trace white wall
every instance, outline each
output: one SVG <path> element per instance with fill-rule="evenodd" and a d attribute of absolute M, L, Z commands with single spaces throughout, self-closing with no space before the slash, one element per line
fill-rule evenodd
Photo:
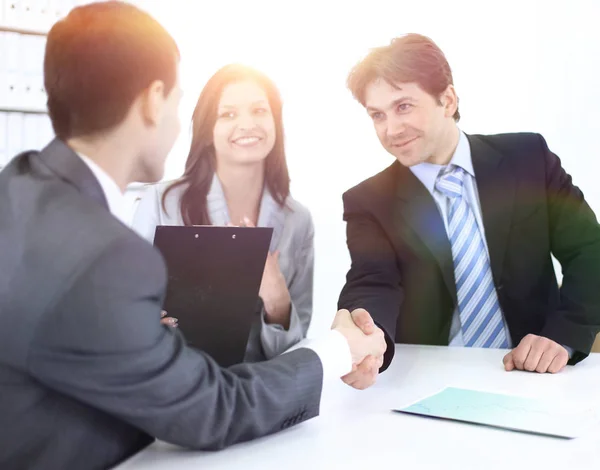
<path fill-rule="evenodd" d="M 351 66 L 372 47 L 385 44 L 393 37 L 411 31 L 431 36 L 445 52 L 453 70 L 460 101 L 462 130 L 471 133 L 491 133 L 517 131 L 541 132 L 596 211 L 600 213 L 600 185 L 595 181 L 600 170 L 597 139 L 600 135 L 600 27 L 600 3 L 596 0 L 543 1 L 505 0 L 501 2 L 473 1 L 420 0 L 417 6 L 396 0 L 346 1 L 239 1 L 139 0 L 134 2 L 149 11 L 167 27 L 177 40 L 182 54 L 181 69 L 184 94 L 181 113 L 186 131 L 199 91 L 212 73 L 227 62 L 240 61 L 258 67 L 271 76 L 279 86 L 285 102 L 286 142 L 294 196 L 311 209 L 316 225 L 315 311 L 311 334 L 329 326 L 348 266 L 341 200 L 342 192 L 391 163 L 391 157 L 380 148 L 367 116 L 345 88 L 345 77 Z M 168 160 L 166 178 L 173 178 L 182 174 L 190 133 L 184 132 Z"/>

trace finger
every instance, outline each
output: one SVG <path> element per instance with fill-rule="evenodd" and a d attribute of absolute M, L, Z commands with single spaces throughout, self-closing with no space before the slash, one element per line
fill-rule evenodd
<path fill-rule="evenodd" d="M 560 353 L 555 356 L 552 361 L 548 368 L 547 372 L 553 373 L 557 373 L 561 371 L 567 364 L 568 360 L 568 354 L 565 350 L 565 354 Z"/>
<path fill-rule="evenodd" d="M 524 370 L 524 365 L 527 358 L 530 350 L 532 346 L 531 344 L 531 340 L 527 341 L 525 337 L 518 346 L 512 352 L 512 357 L 515 368 L 520 370 Z"/>
<path fill-rule="evenodd" d="M 544 351 L 544 352 L 541 357 L 535 370 L 536 372 L 541 373 L 545 373 L 547 372 L 550 365 L 554 359 L 556 355 L 554 354 L 550 351 Z"/>
<path fill-rule="evenodd" d="M 514 363 L 512 351 L 510 352 L 504 356 L 503 361 L 504 366 L 506 371 L 511 371 L 515 369 L 515 365 Z"/>
<path fill-rule="evenodd" d="M 178 319 L 173 317 L 166 317 L 161 320 L 161 323 L 171 327 L 177 327 L 178 325 Z"/>
<path fill-rule="evenodd" d="M 255 226 L 251 220 L 248 217 L 244 216 L 243 219 L 243 225 L 245 225 L 247 227 L 255 227 Z"/>
<path fill-rule="evenodd" d="M 537 340 L 530 349 L 526 359 L 523 365 L 524 370 L 532 372 L 536 370 L 543 353 L 547 350 L 549 345 L 543 341 Z"/>
<path fill-rule="evenodd" d="M 384 356 L 382 355 L 378 357 L 376 363 L 377 370 L 379 370 L 383 365 L 384 360 Z"/>
<path fill-rule="evenodd" d="M 352 311 L 351 315 L 354 322 L 366 335 L 371 334 L 375 332 L 376 328 L 373 320 L 369 314 L 365 309 L 357 309 Z"/>
<path fill-rule="evenodd" d="M 358 366 L 355 371 L 341 378 L 348 385 L 360 390 L 367 388 L 375 383 L 378 373 L 378 369 L 374 367 L 375 359 L 371 356 L 367 356 Z"/>
<path fill-rule="evenodd" d="M 162 310 L 161 313 L 161 318 L 166 316 L 167 314 L 168 313 L 164 310 Z"/>

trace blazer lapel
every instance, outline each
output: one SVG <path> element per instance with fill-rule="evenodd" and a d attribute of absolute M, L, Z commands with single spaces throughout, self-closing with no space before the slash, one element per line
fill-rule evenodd
<path fill-rule="evenodd" d="M 285 214 L 284 209 L 280 207 L 271 195 L 269 191 L 265 187 L 260 205 L 257 226 L 262 227 L 273 227 L 273 232 L 270 247 L 270 251 L 274 251 L 277 247 L 283 230 L 285 219 Z M 212 181 L 211 187 L 207 196 L 207 207 L 210 219 L 212 224 L 224 226 L 230 223 L 230 216 L 227 205 L 222 186 L 216 172 Z"/>
<path fill-rule="evenodd" d="M 399 172 L 397 195 L 397 219 L 402 218 L 414 232 L 416 237 L 407 236 L 403 234 L 402 238 L 409 241 L 417 251 L 423 243 L 439 265 L 446 285 L 456 303 L 456 289 L 451 248 L 441 215 L 432 196 L 410 170 L 399 165 Z M 397 230 L 403 230 L 399 226 Z"/>
<path fill-rule="evenodd" d="M 61 178 L 74 186 L 85 196 L 95 201 L 103 206 L 108 210 L 109 209 L 105 194 L 96 178 L 92 172 L 76 153 L 62 141 L 56 138 L 41 151 L 40 155 L 40 161 Z"/>
<path fill-rule="evenodd" d="M 480 137 L 468 135 L 471 153 L 482 213 L 483 222 L 490 258 L 490 263 L 493 275 L 497 286 L 501 281 L 502 271 L 515 197 L 516 181 L 514 171 L 507 159 L 503 159 L 501 154 L 483 141 Z"/>
<path fill-rule="evenodd" d="M 285 213 L 284 208 L 280 207 L 278 203 L 273 198 L 269 190 L 266 187 L 264 190 L 260 208 L 258 221 L 257 225 L 260 227 L 272 227 L 273 231 L 269 251 L 271 252 L 275 251 L 279 244 L 285 221 Z"/>
<path fill-rule="evenodd" d="M 222 186 L 216 172 L 213 177 L 210 189 L 207 196 L 207 209 L 212 225 L 225 226 L 230 222 L 230 218 L 228 209 Z"/>

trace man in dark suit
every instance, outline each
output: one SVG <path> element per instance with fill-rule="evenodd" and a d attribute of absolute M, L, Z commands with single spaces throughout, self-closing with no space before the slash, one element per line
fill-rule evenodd
<path fill-rule="evenodd" d="M 365 308 L 384 330 L 388 344 L 382 371 L 392 361 L 394 342 L 512 349 L 504 358 L 505 368 L 554 373 L 587 357 L 600 327 L 600 230 L 596 217 L 542 137 L 536 134 L 466 135 L 456 126 L 460 116 L 451 71 L 442 51 L 427 37 L 411 33 L 373 51 L 353 69 L 347 82 L 354 96 L 368 111 L 382 146 L 397 159 L 390 167 L 346 192 L 343 196 L 348 245 L 352 264 L 339 299 L 339 308 Z M 348 380 L 363 386 L 371 384 L 379 370 L 371 364 L 361 364 Z M 554 255 L 562 265 L 563 281 L 559 288 L 550 255 Z"/>
<path fill-rule="evenodd" d="M 338 311 L 331 332 L 267 362 L 221 369 L 209 356 L 187 346 L 177 330 L 161 324 L 160 318 L 166 283 L 165 264 L 156 250 L 121 222 L 124 205 L 123 190 L 130 181 L 155 181 L 162 176 L 165 158 L 178 133 L 178 49 L 169 34 L 149 16 L 127 3 L 110 1 L 78 7 L 52 28 L 47 39 L 44 70 L 50 115 L 57 138 L 40 152 L 28 152 L 16 157 L 0 175 L 0 469 L 95 469 L 112 467 L 156 438 L 196 449 L 216 449 L 283 429 L 318 415 L 322 387 L 347 373 L 368 354 L 382 356 L 386 343 L 365 311 Z"/>

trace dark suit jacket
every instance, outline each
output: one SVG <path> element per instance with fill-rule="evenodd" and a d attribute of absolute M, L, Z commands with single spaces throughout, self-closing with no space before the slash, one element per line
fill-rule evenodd
<path fill-rule="evenodd" d="M 542 137 L 534 134 L 507 134 L 494 136 L 472 135 L 469 139 L 495 286 L 515 347 L 526 334 L 541 335 L 574 349 L 571 365 L 586 357 L 600 328 L 600 228 L 592 211 Z M 396 162 L 387 169 L 346 192 L 344 196 L 344 219 L 347 223 L 347 241 L 352 263 L 339 300 L 339 308 L 366 308 L 385 331 L 388 343 L 383 369 L 387 367 L 393 356 L 393 342 L 439 345 L 447 345 L 452 316 L 457 304 L 451 248 L 440 213 L 432 196 L 410 170 Z M 564 278 L 559 290 L 550 254 L 561 262 Z"/>
<path fill-rule="evenodd" d="M 40 153 L 32 152 L 16 157 L 0 175 L 0 469 L 91 469 L 112 467 L 156 438 L 195 449 L 216 449 L 283 429 L 318 414 L 322 381 L 322 363 L 312 350 L 302 348 L 267 362 L 221 369 L 210 357 L 187 347 L 179 333 L 159 323 L 166 282 L 166 269 L 156 249 L 109 214 L 102 190 L 87 166 L 61 141 L 56 140 Z"/>

